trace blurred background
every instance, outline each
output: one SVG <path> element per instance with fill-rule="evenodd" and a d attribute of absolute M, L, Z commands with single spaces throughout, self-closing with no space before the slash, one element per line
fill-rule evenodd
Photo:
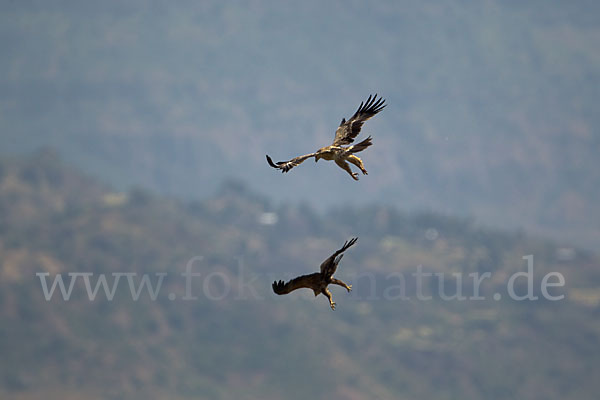
<path fill-rule="evenodd" d="M 0 397 L 17 399 L 144 398 L 273 399 L 277 398 L 394 399 L 594 399 L 600 385 L 593 375 L 600 367 L 600 259 L 596 251 L 600 240 L 600 113 L 600 4 L 594 1 L 312 1 L 295 2 L 145 1 L 3 1 L 0 9 Z M 368 94 L 382 95 L 389 106 L 363 126 L 362 136 L 373 135 L 374 145 L 360 155 L 370 174 L 355 182 L 333 163 L 308 161 L 285 175 L 268 167 L 264 155 L 283 161 L 330 144 L 341 119 L 350 117 Z M 83 272 L 106 275 L 112 284 L 112 273 L 167 274 L 158 298 L 132 299 L 124 282 L 111 302 L 102 291 L 90 302 L 83 281 L 75 283 L 71 300 L 45 300 L 37 272 L 47 272 L 49 285 L 57 274 Z M 392 300 L 382 295 L 392 273 L 412 274 L 420 264 L 427 271 L 447 274 L 450 293 L 455 273 L 492 273 L 482 289 L 486 301 L 445 301 L 435 296 L 438 281 L 431 281 L 432 301 Z M 316 271 L 320 263 L 352 235 L 360 238 L 342 261 L 337 277 L 356 286 L 352 294 L 332 288 L 339 309 L 332 313 L 325 298 L 297 293 L 275 299 L 270 282 Z M 492 293 L 505 293 L 509 275 L 526 269 L 526 255 L 534 255 L 536 294 L 545 273 L 560 272 L 565 278 L 564 301 L 493 301 Z M 213 272 L 253 295 L 231 293 L 216 301 L 200 295 L 206 287 L 219 294 L 219 281 L 202 279 Z M 182 302 L 186 262 L 201 255 L 194 284 L 200 299 Z"/>

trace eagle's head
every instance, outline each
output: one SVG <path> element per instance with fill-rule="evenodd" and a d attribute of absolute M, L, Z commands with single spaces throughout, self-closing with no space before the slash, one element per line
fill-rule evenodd
<path fill-rule="evenodd" d="M 319 149 L 316 153 L 315 158 L 315 162 L 318 162 L 319 160 L 319 159 L 323 158 L 323 153 L 324 153 L 323 149 Z"/>

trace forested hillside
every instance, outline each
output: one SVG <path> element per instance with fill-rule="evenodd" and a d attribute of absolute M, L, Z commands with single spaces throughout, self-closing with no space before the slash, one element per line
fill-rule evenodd
<path fill-rule="evenodd" d="M 500 231 L 480 226 L 473 221 L 432 214 L 411 214 L 392 206 L 338 206 L 322 211 L 300 203 L 280 203 L 238 182 L 228 182 L 206 200 L 190 202 L 161 196 L 139 188 L 121 193 L 67 166 L 50 150 L 23 157 L 0 160 L 0 396 L 4 399 L 128 398 L 353 399 L 595 399 L 600 388 L 596 375 L 600 365 L 600 259 L 590 252 L 556 245 L 521 232 Z M 339 307 L 333 312 L 324 297 L 307 292 L 276 296 L 270 288 L 271 281 L 311 272 L 345 240 L 356 235 L 359 243 L 346 252 L 336 275 L 355 286 L 351 295 L 338 287 L 331 288 Z M 145 273 L 156 288 L 158 274 L 166 274 L 154 301 L 145 288 L 134 301 L 124 275 L 111 302 L 102 288 L 89 300 L 82 275 L 76 280 L 69 300 L 62 300 L 58 286 L 50 301 L 45 301 L 41 278 L 49 284 L 60 274 L 69 285 L 69 273 L 86 273 L 93 289 L 102 274 L 111 286 L 117 274 L 130 274 L 136 287 Z M 454 274 L 491 273 L 481 287 L 482 300 L 444 300 L 439 296 L 437 275 L 427 279 L 424 291 L 431 300 L 418 299 L 413 275 L 421 267 L 423 271 L 444 274 L 446 296 L 456 291 Z M 527 270 L 526 255 L 534 255 L 534 301 L 509 299 L 506 289 L 510 274 Z M 561 272 L 565 286 L 552 288 L 551 294 L 565 299 L 548 302 L 540 293 L 541 280 L 549 272 Z M 194 276 L 187 301 L 185 271 L 191 259 Z M 400 296 L 398 274 L 405 276 L 406 299 Z M 521 296 L 528 288 L 521 278 L 514 289 Z M 472 295 L 472 284 L 465 283 L 464 292 Z"/>

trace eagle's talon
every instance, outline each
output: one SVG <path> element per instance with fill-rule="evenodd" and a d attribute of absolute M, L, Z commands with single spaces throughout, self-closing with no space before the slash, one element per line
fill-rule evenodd
<path fill-rule="evenodd" d="M 352 285 L 348 285 L 347 287 L 347 291 L 350 292 L 352 289 Z"/>
<path fill-rule="evenodd" d="M 334 302 L 330 303 L 331 309 L 334 310 L 335 310 L 336 306 L 336 304 L 337 303 Z"/>

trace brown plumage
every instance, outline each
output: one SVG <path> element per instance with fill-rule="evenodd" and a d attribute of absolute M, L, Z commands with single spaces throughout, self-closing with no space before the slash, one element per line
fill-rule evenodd
<path fill-rule="evenodd" d="M 313 153 L 299 156 L 287 161 L 282 161 L 274 163 L 268 155 L 266 156 L 268 164 L 274 168 L 279 169 L 283 172 L 287 172 L 294 167 L 300 164 L 308 158 L 315 157 L 315 163 L 321 158 L 325 160 L 333 160 L 338 166 L 346 171 L 354 180 L 358 180 L 358 173 L 353 173 L 347 161 L 353 164 L 359 168 L 363 174 L 368 175 L 367 171 L 364 167 L 362 160 L 353 154 L 364 150 L 372 144 L 371 135 L 358 144 L 346 147 L 342 146 L 351 144 L 358 135 L 364 122 L 373 117 L 386 106 L 382 98 L 377 99 L 377 94 L 374 96 L 369 96 L 366 102 L 361 102 L 361 104 L 352 117 L 347 121 L 343 118 L 336 132 L 335 137 L 331 146 L 324 147 Z"/>
<path fill-rule="evenodd" d="M 320 267 L 320 271 L 312 274 L 300 276 L 291 280 L 284 284 L 282 280 L 273 282 L 272 287 L 274 292 L 279 295 L 287 294 L 299 288 L 308 288 L 312 289 L 315 295 L 324 294 L 328 299 L 333 311 L 337 303 L 333 302 L 331 293 L 327 287 L 330 284 L 335 284 L 344 287 L 349 293 L 353 287 L 333 277 L 339 263 L 343 256 L 343 252 L 356 243 L 357 237 L 345 242 L 343 246 L 324 261 Z"/>

